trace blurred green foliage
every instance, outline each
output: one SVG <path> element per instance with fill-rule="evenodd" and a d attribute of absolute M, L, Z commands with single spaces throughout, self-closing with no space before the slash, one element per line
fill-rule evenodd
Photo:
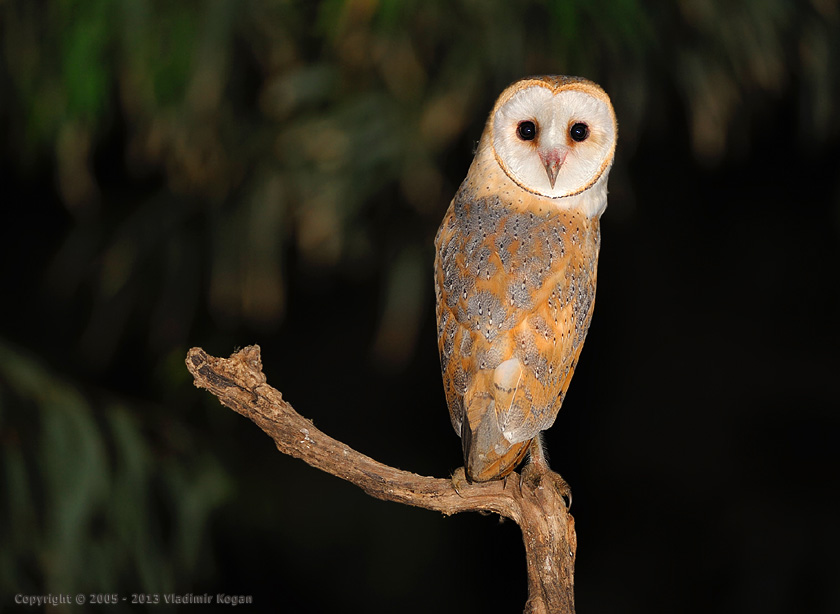
<path fill-rule="evenodd" d="M 107 370 L 128 338 L 143 357 L 139 370 L 162 373 L 163 388 L 184 384 L 180 357 L 199 320 L 208 331 L 276 330 L 286 314 L 288 277 L 296 271 L 325 286 L 337 278 L 375 281 L 378 330 L 366 351 L 380 364 L 398 370 L 412 357 L 432 283 L 426 264 L 434 231 L 461 178 L 494 98 L 508 82 L 530 73 L 581 74 L 601 83 L 614 99 L 622 134 L 612 189 L 627 192 L 621 168 L 643 140 L 660 138 L 682 121 L 669 112 L 675 97 L 690 126 L 690 147 L 698 160 L 711 165 L 748 153 L 753 129 L 778 99 L 797 99 L 798 124 L 779 127 L 782 138 L 813 149 L 840 133 L 840 4 L 834 0 L 681 0 L 661 4 L 632 0 L 421 1 L 417 0 L 192 0 L 176 2 L 136 0 L 2 0 L 0 4 L 0 130 L 8 163 L 23 177 L 53 176 L 64 219 L 44 273 L 32 276 L 48 302 L 56 304 L 54 329 L 66 334 L 64 352 L 91 376 Z M 0 342 L 0 435 L 3 441 L 0 578 L 5 593 L 128 586 L 157 591 L 184 589 L 202 562 L 201 536 L 209 515 L 230 492 L 226 475 L 212 459 L 188 446 L 190 454 L 160 443 L 172 423 L 137 401 L 115 395 L 107 400 L 25 352 Z M 40 207 L 4 196 L 4 207 Z"/>
<path fill-rule="evenodd" d="M 153 592 L 175 591 L 207 573 L 205 531 L 209 515 L 230 493 L 229 479 L 214 458 L 195 449 L 190 436 L 181 434 L 183 450 L 171 444 L 172 436 L 162 432 L 166 424 L 144 424 L 140 408 L 113 398 L 96 402 L 77 387 L 39 365 L 35 359 L 6 344 L 0 344 L 0 419 L 3 503 L 0 510 L 0 592 L 7 596 L 19 593 L 65 593 L 69 590 L 99 592 L 103 586 Z"/>

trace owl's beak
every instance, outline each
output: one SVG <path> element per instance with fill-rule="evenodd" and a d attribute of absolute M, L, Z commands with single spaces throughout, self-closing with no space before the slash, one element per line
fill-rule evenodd
<path fill-rule="evenodd" d="M 548 150 L 540 151 L 539 155 L 545 169 L 552 189 L 554 188 L 557 176 L 561 167 L 565 160 L 568 150 L 560 148 L 555 148 Z"/>

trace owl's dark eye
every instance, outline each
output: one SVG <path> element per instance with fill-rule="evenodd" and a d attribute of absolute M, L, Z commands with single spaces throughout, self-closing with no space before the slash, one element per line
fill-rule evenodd
<path fill-rule="evenodd" d="M 520 139 L 526 141 L 530 141 L 534 139 L 536 135 L 537 129 L 536 125 L 531 121 L 523 121 L 519 123 L 517 130 L 517 134 Z"/>
<path fill-rule="evenodd" d="M 584 123 L 579 122 L 572 125 L 570 129 L 570 135 L 573 140 L 577 142 L 581 142 L 587 139 L 589 135 L 589 130 L 588 126 Z"/>

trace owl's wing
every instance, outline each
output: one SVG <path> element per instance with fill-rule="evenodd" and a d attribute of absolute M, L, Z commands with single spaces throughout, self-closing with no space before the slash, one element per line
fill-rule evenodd
<path fill-rule="evenodd" d="M 533 437 L 553 424 L 574 371 L 590 321 L 594 301 L 599 240 L 598 221 L 576 211 L 514 211 L 495 197 L 469 200 L 460 193 L 451 204 L 436 238 L 436 294 L 439 350 L 445 390 L 454 429 L 461 435 L 468 472 L 475 479 L 491 479 L 508 473 L 520 461 Z"/>

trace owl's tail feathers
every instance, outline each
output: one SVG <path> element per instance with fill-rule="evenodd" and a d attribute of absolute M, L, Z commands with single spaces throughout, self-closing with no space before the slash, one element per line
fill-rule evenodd
<path fill-rule="evenodd" d="M 467 476 L 474 481 L 487 481 L 505 477 L 524 459 L 532 439 L 511 443 L 503 432 L 503 425 L 514 404 L 523 370 L 517 358 L 511 358 L 492 370 L 488 369 L 478 374 L 465 400 L 466 409 L 461 434 Z"/>
<path fill-rule="evenodd" d="M 527 440 L 510 446 L 501 455 L 492 448 L 482 450 L 479 446 L 468 444 L 464 446 L 465 458 L 465 467 L 468 478 L 472 481 L 483 482 L 502 478 L 511 473 L 525 458 L 532 440 Z M 469 440 L 471 435 L 467 435 L 463 440 Z"/>

